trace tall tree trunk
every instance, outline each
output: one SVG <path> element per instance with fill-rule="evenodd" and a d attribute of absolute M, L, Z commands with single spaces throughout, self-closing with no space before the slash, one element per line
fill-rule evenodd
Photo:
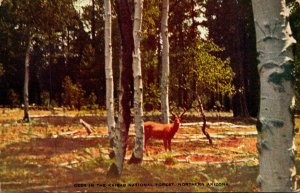
<path fill-rule="evenodd" d="M 27 48 L 26 50 L 25 61 L 24 78 L 24 89 L 23 93 L 24 101 L 24 114 L 23 121 L 25 122 L 29 122 L 29 103 L 29 73 L 30 57 L 31 41 L 31 37 L 30 35 L 28 42 Z"/>
<path fill-rule="evenodd" d="M 122 60 L 120 64 L 120 74 L 119 97 L 119 110 L 118 123 L 116 129 L 116 140 L 117 144 L 115 144 L 115 163 L 111 165 L 108 176 L 116 177 L 122 174 L 124 158 L 125 157 L 128 137 L 128 133 L 131 119 L 130 107 L 131 97 L 132 97 L 131 92 L 133 76 L 132 75 L 132 55 L 134 46 L 133 43 L 133 23 L 131 17 L 131 10 L 127 0 L 115 0 L 119 27 L 121 35 L 121 54 Z"/>
<path fill-rule="evenodd" d="M 92 41 L 91 39 L 92 43 L 92 47 L 95 49 L 96 49 L 96 41 L 95 43 L 96 39 L 95 39 L 96 37 L 96 28 L 95 24 L 96 26 L 96 22 L 95 19 L 96 21 L 95 14 L 96 10 L 95 9 L 95 0 L 92 0 L 92 12 L 91 25 L 91 29 Z"/>
<path fill-rule="evenodd" d="M 295 162 L 294 126 L 294 118 L 292 112 L 292 98 L 294 95 L 292 79 L 293 53 L 291 47 L 295 41 L 292 37 L 291 30 L 287 19 L 286 0 L 252 0 L 256 33 L 257 50 L 259 54 L 258 58 L 260 62 L 258 66 L 261 87 L 260 98 L 260 103 L 259 118 L 257 126 L 258 134 L 258 141 L 257 145 L 259 154 L 259 175 L 257 181 L 264 192 L 288 192 L 293 190 L 296 186 L 295 179 L 296 175 Z"/>
<path fill-rule="evenodd" d="M 142 18 L 143 4 L 143 0 L 134 0 L 134 18 L 133 33 L 134 43 L 133 62 L 133 66 L 134 88 L 134 110 L 135 136 L 135 144 L 132 156 L 128 163 L 138 163 L 142 162 L 143 157 L 144 139 L 144 133 L 143 110 L 143 87 L 142 80 L 141 57 L 140 45 L 141 37 L 141 30 Z"/>
<path fill-rule="evenodd" d="M 169 0 L 163 0 L 161 26 L 161 32 L 163 48 L 162 51 L 162 70 L 161 85 L 160 90 L 161 88 L 161 102 L 162 122 L 168 124 L 169 122 L 169 72 L 170 74 L 169 65 L 169 49 L 168 28 L 168 24 L 169 4 Z"/>
<path fill-rule="evenodd" d="M 224 1 L 223 6 L 227 8 L 226 10 L 231 10 L 228 16 L 228 20 L 230 21 L 230 25 L 234 25 L 231 34 L 233 38 L 235 36 L 234 41 L 230 40 L 227 40 L 227 44 L 231 57 L 231 65 L 235 74 L 233 82 L 236 88 L 237 92 L 233 97 L 233 113 L 236 118 L 236 116 L 245 117 L 249 117 L 249 114 L 247 106 L 246 93 L 246 87 L 244 75 L 245 74 L 244 69 L 244 59 L 245 51 L 243 47 L 243 42 L 241 38 L 243 34 L 240 28 L 241 24 L 241 20 L 240 17 L 242 17 L 240 11 L 232 11 L 234 10 L 238 10 L 242 7 L 240 6 L 239 1 L 233 0 L 229 1 Z"/>
<path fill-rule="evenodd" d="M 105 64 L 106 86 L 106 100 L 107 120 L 108 130 L 110 145 L 113 149 L 114 145 L 115 128 L 114 111 L 114 83 L 113 79 L 112 58 L 112 42 L 111 38 L 112 30 L 111 7 L 111 3 L 110 0 L 106 0 L 104 1 L 105 13 Z"/>

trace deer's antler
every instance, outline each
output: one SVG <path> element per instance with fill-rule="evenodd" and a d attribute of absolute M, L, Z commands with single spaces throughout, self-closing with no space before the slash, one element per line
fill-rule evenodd
<path fill-rule="evenodd" d="M 181 119 L 182 117 L 188 110 L 189 109 L 184 107 L 183 110 L 184 110 L 179 116 Z"/>
<path fill-rule="evenodd" d="M 173 112 L 174 108 L 173 106 L 170 110 L 170 113 L 175 117 L 177 117 L 177 115 Z"/>

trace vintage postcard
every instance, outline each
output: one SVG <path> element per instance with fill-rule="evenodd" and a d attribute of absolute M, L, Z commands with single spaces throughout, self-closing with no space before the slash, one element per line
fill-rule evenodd
<path fill-rule="evenodd" d="M 260 192 L 284 192 L 297 190 L 299 162 L 296 152 L 299 142 L 300 111 L 299 14 L 299 1 L 293 0 L 171 0 L 0 0 L 0 192 Z"/>

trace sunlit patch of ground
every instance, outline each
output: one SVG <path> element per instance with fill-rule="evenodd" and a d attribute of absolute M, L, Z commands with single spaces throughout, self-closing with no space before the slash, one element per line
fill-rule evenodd
<path fill-rule="evenodd" d="M 162 140 L 150 140 L 147 151 L 144 155 L 144 162 L 140 165 L 129 165 L 125 162 L 123 176 L 119 179 L 106 179 L 106 173 L 111 163 L 108 157 L 108 146 L 107 131 L 103 114 L 92 115 L 88 112 L 60 112 L 59 116 L 48 111 L 31 111 L 31 115 L 39 115 L 34 117 L 31 123 L 21 123 L 22 111 L 15 109 L 5 109 L 4 116 L 0 116 L 0 174 L 1 190 L 6 191 L 26 191 L 30 192 L 47 191 L 101 191 L 105 192 L 110 191 L 169 191 L 214 191 L 258 191 L 255 181 L 258 170 L 258 165 L 255 135 L 232 135 L 232 133 L 252 133 L 256 130 L 254 125 L 238 120 L 239 124 L 247 126 L 242 128 L 232 128 L 224 126 L 212 126 L 206 129 L 212 136 L 213 144 L 209 145 L 208 141 L 201 132 L 201 126 L 185 126 L 180 129 L 172 141 L 172 152 L 164 152 Z M 79 122 L 81 118 L 93 126 L 95 132 L 89 135 Z M 133 145 L 133 135 L 129 139 L 126 160 L 131 156 Z M 192 122 L 201 119 L 190 115 Z M 234 123 L 233 119 L 227 116 L 230 123 Z M 298 134 L 295 141 L 300 141 Z M 227 119 L 219 117 L 223 122 Z M 299 128 L 299 118 L 296 122 Z M 185 119 L 187 124 L 190 119 Z M 216 122 L 213 118 L 210 122 Z M 216 183 L 210 186 L 208 183 Z"/>

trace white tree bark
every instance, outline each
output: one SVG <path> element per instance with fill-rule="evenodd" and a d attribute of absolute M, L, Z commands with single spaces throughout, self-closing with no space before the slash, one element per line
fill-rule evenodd
<path fill-rule="evenodd" d="M 30 59 L 31 41 L 31 37 L 29 37 L 28 43 L 25 56 L 25 60 L 24 77 L 24 88 L 23 92 L 24 104 L 24 114 L 23 121 L 25 122 L 29 122 L 29 71 Z"/>
<path fill-rule="evenodd" d="M 259 161 L 260 167 L 257 182 L 261 187 L 263 192 L 288 192 L 296 188 L 295 178 L 296 172 L 294 161 L 295 157 L 294 132 L 294 120 L 291 109 L 292 107 L 292 98 L 294 94 L 292 83 L 292 73 L 293 55 L 291 45 L 296 42 L 292 37 L 290 27 L 287 18 L 288 12 L 286 8 L 285 0 L 252 0 L 255 24 L 259 64 L 258 67 L 261 85 L 260 104 L 259 118 L 257 126 L 258 134 L 258 141 L 257 145 L 259 153 Z"/>
<path fill-rule="evenodd" d="M 112 58 L 112 42 L 111 38 L 112 30 L 111 8 L 111 4 L 110 0 L 104 0 L 105 18 L 105 65 L 106 85 L 106 102 L 107 118 L 107 122 L 110 145 L 113 147 L 113 142 L 115 134 L 115 130 L 114 109 L 114 83 L 113 79 Z"/>
<path fill-rule="evenodd" d="M 142 161 L 143 157 L 144 137 L 144 133 L 143 110 L 143 86 L 142 81 L 141 58 L 141 53 L 140 49 L 141 35 L 142 17 L 143 5 L 143 0 L 134 0 L 134 18 L 133 33 L 134 43 L 133 62 L 133 66 L 134 88 L 134 112 L 135 134 L 136 132 L 135 139 L 135 144 L 131 161 L 138 163 Z"/>
<path fill-rule="evenodd" d="M 169 49 L 168 28 L 168 22 L 169 4 L 169 0 L 163 0 L 162 14 L 161 25 L 162 47 L 163 45 L 162 54 L 162 70 L 161 85 L 160 90 L 161 88 L 161 102 L 162 122 L 168 124 L 169 122 L 169 72 Z"/>

